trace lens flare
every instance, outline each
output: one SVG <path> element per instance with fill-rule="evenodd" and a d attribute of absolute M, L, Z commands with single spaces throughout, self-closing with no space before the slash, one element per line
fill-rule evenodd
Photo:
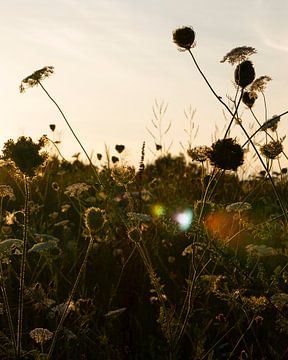
<path fill-rule="evenodd" d="M 183 231 L 187 231 L 191 225 L 192 223 L 193 217 L 193 213 L 191 209 L 185 209 L 184 211 L 180 212 L 177 213 L 174 217 L 175 220 L 178 224 L 180 230 Z"/>
<path fill-rule="evenodd" d="M 156 204 L 152 206 L 151 211 L 152 215 L 155 217 L 160 217 L 164 216 L 166 212 L 165 207 L 159 204 Z"/>

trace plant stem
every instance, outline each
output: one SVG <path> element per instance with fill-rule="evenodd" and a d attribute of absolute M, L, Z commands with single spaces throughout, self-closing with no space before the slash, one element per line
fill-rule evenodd
<path fill-rule="evenodd" d="M 103 186 L 101 182 L 97 172 L 91 160 L 91 159 L 85 149 L 78 137 L 74 131 L 65 115 L 60 107 L 57 102 L 53 99 L 49 93 L 39 80 L 38 81 L 37 79 L 38 83 L 49 98 L 55 105 L 61 114 L 66 123 L 73 135 L 76 140 L 80 146 L 89 162 L 90 165 L 92 169 L 97 180 L 101 186 Z"/>
<path fill-rule="evenodd" d="M 52 356 L 60 330 L 61 330 L 67 314 L 70 305 L 77 288 L 82 275 L 86 267 L 89 255 L 93 245 L 94 241 L 94 237 L 90 234 L 90 239 L 89 244 L 86 251 L 85 257 L 82 263 L 81 267 L 79 271 L 76 279 L 74 283 L 73 287 L 67 300 L 63 311 L 59 322 L 54 334 L 47 358 L 47 360 L 50 360 Z"/>
<path fill-rule="evenodd" d="M 23 241 L 23 251 L 21 261 L 20 275 L 19 284 L 18 313 L 17 332 L 16 351 L 17 357 L 20 357 L 21 352 L 22 348 L 21 342 L 22 338 L 23 318 L 23 301 L 24 293 L 25 277 L 27 250 L 28 233 L 29 217 L 29 209 L 28 207 L 30 195 L 30 189 L 29 178 L 24 175 L 25 196 L 24 213 L 24 218 Z"/>

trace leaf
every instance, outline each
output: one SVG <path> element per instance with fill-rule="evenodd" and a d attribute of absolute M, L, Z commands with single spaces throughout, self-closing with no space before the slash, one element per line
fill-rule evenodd
<path fill-rule="evenodd" d="M 50 250 L 58 247 L 57 244 L 58 243 L 54 240 L 48 240 L 50 241 L 42 242 L 38 243 L 33 245 L 28 251 L 28 253 L 34 252 L 39 253 L 41 252 Z"/>

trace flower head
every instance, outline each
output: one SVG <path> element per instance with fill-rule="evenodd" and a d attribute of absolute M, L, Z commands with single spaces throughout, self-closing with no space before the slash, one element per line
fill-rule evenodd
<path fill-rule="evenodd" d="M 274 115 L 270 120 L 269 118 L 266 122 L 265 121 L 261 127 L 261 130 L 264 131 L 268 129 L 270 129 L 272 131 L 276 131 L 278 124 L 278 123 L 280 120 L 280 116 Z"/>
<path fill-rule="evenodd" d="M 276 158 L 282 153 L 283 149 L 282 141 L 280 140 L 274 141 L 274 140 L 270 142 L 262 146 L 261 146 L 260 150 L 261 154 L 267 158 L 272 160 Z"/>
<path fill-rule="evenodd" d="M 47 152 L 40 152 L 42 148 L 45 144 L 45 138 L 43 137 L 39 139 L 38 143 L 34 143 L 30 137 L 20 136 L 16 143 L 11 139 L 7 141 L 4 145 L 2 158 L 5 160 L 12 160 L 17 168 L 25 175 L 31 177 L 35 176 L 36 172 L 40 166 L 44 164 L 48 156 Z"/>
<path fill-rule="evenodd" d="M 244 161 L 244 152 L 241 146 L 236 143 L 235 139 L 229 138 L 225 139 L 219 140 L 212 144 L 212 147 L 208 154 L 208 156 L 212 164 L 213 165 L 224 170 L 234 170 L 236 171 L 238 167 L 242 165 Z"/>
<path fill-rule="evenodd" d="M 254 105 L 255 101 L 258 97 L 257 93 L 253 91 L 245 91 L 243 94 L 242 98 L 242 102 L 249 108 L 253 108 L 251 107 Z"/>
<path fill-rule="evenodd" d="M 124 145 L 116 145 L 115 148 L 118 153 L 122 153 L 124 151 L 125 147 Z"/>
<path fill-rule="evenodd" d="M 252 62 L 248 60 L 246 60 L 237 65 L 237 66 L 234 73 L 234 79 L 236 84 L 241 87 L 244 88 L 252 83 L 255 77 L 255 71 Z"/>
<path fill-rule="evenodd" d="M 14 200 L 15 200 L 15 197 L 13 189 L 10 185 L 0 185 L 0 198 L 9 197 L 9 199 Z"/>
<path fill-rule="evenodd" d="M 89 207 L 91 208 L 86 209 L 84 216 L 85 225 L 90 233 L 93 234 L 97 233 L 103 226 L 105 222 L 104 212 L 102 209 L 94 207 Z"/>
<path fill-rule="evenodd" d="M 52 66 L 46 66 L 41 69 L 36 71 L 22 80 L 19 89 L 20 87 L 20 92 L 22 93 L 28 88 L 36 86 L 40 83 L 39 82 L 50 76 L 50 75 L 54 73 L 54 67 Z"/>
<path fill-rule="evenodd" d="M 42 344 L 46 342 L 52 338 L 53 337 L 53 333 L 47 329 L 43 328 L 36 328 L 29 332 L 30 337 L 38 344 Z"/>
<path fill-rule="evenodd" d="M 232 65 L 236 64 L 234 63 L 239 63 L 244 61 L 248 59 L 249 56 L 254 54 L 257 53 L 256 49 L 252 47 L 246 46 L 241 46 L 243 47 L 238 47 L 233 49 L 225 55 L 221 61 L 219 62 L 225 62 L 226 60 Z"/>
<path fill-rule="evenodd" d="M 203 162 L 207 160 L 208 158 L 208 153 L 210 149 L 209 147 L 205 146 L 196 146 L 198 147 L 191 148 L 187 150 L 187 153 L 188 155 L 192 160 L 193 161 Z"/>
<path fill-rule="evenodd" d="M 272 79 L 271 77 L 264 75 L 266 76 L 262 76 L 254 80 L 250 87 L 250 90 L 256 92 L 263 92 L 265 89 L 268 81 L 271 81 Z"/>
<path fill-rule="evenodd" d="M 112 171 L 111 176 L 118 185 L 123 186 L 130 184 L 134 181 L 135 177 L 135 168 L 130 166 L 117 166 L 112 169 Z"/>
<path fill-rule="evenodd" d="M 184 26 L 173 31 L 173 40 L 176 45 L 178 45 L 179 49 L 189 50 L 190 49 L 196 45 L 194 44 L 195 38 L 195 32 L 192 27 L 190 27 Z"/>
<path fill-rule="evenodd" d="M 64 191 L 65 195 L 66 195 L 70 197 L 78 197 L 82 195 L 82 193 L 86 192 L 87 191 L 91 188 L 91 186 L 85 183 L 74 183 L 74 184 L 67 186 L 65 192 Z"/>

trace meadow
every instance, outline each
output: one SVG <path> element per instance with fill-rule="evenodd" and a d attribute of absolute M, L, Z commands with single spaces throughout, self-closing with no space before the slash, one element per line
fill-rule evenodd
<path fill-rule="evenodd" d="M 63 111 L 43 84 L 43 80 L 53 74 L 53 66 L 46 66 L 21 81 L 20 92 L 29 91 L 30 87 L 38 86 L 56 107 L 87 159 L 81 162 L 77 156 L 69 162 L 63 158 L 56 142 L 45 136 L 34 142 L 29 136 L 7 141 L 2 149 L 0 180 L 0 359 L 40 359 L 153 360 L 288 359 L 288 255 L 287 228 L 288 171 L 282 163 L 287 160 L 283 143 L 285 137 L 276 128 L 288 111 L 271 118 L 267 116 L 265 89 L 271 79 L 267 74 L 256 79 L 254 65 L 250 59 L 257 51 L 246 46 L 233 49 L 221 60 L 232 65 L 235 94 L 226 100 L 217 94 L 194 57 L 195 31 L 190 27 L 182 27 L 173 31 L 173 40 L 177 47 L 188 54 L 211 94 L 227 114 L 228 122 L 224 133 L 209 146 L 194 146 L 191 140 L 181 154 L 173 155 L 164 149 L 163 139 L 170 126 L 154 137 L 156 157 L 153 162 L 145 163 L 146 143 L 139 144 L 141 154 L 137 168 L 125 163 L 125 145 L 116 144 L 113 153 L 97 154 L 97 161 L 92 161 Z M 240 174 L 243 167 L 249 167 L 248 156 L 261 165 L 261 171 L 245 177 Z M 253 111 L 253 104 L 262 100 L 264 118 L 258 119 Z M 157 128 L 165 107 L 160 104 L 153 125 Z M 243 114 L 253 118 L 254 128 L 247 128 L 242 118 Z M 241 142 L 233 133 L 236 125 L 246 139 Z M 50 124 L 51 133 L 55 132 L 55 125 Z"/>

